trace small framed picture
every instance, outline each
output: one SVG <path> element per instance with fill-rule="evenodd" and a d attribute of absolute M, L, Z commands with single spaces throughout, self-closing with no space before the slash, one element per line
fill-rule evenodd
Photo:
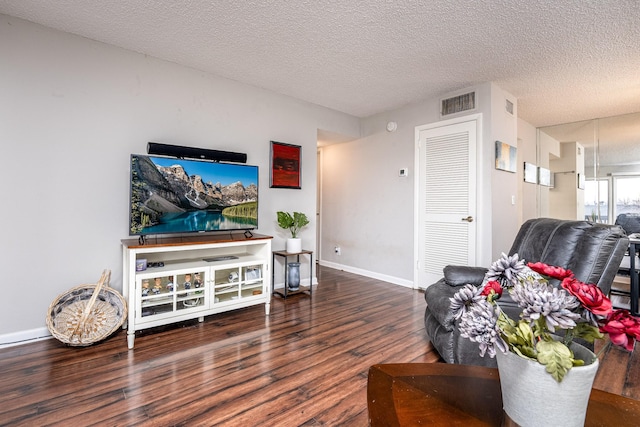
<path fill-rule="evenodd" d="M 538 169 L 536 165 L 532 164 L 533 163 L 524 162 L 524 181 L 528 183 L 529 183 L 537 184 L 538 173 Z"/>
<path fill-rule="evenodd" d="M 550 170 L 539 166 L 538 171 L 538 181 L 540 185 L 544 186 L 551 187 L 552 185 L 551 173 Z"/>
<path fill-rule="evenodd" d="M 516 172 L 517 164 L 517 148 L 505 143 L 496 140 L 495 145 L 496 143 L 495 150 L 496 150 L 495 157 L 495 167 L 496 169 L 514 173 Z"/>
<path fill-rule="evenodd" d="M 271 141 L 271 156 L 270 179 L 270 188 L 280 188 L 301 189 L 301 146 Z"/>

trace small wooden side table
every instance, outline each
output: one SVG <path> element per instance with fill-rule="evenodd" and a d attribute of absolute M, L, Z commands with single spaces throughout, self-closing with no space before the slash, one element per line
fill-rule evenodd
<path fill-rule="evenodd" d="M 311 296 L 312 295 L 313 259 L 313 251 L 305 250 L 295 253 L 290 253 L 285 250 L 272 251 L 272 294 L 282 296 L 285 300 L 289 295 L 293 295 L 306 292 Z M 300 263 L 300 255 L 309 255 L 309 286 L 304 286 L 300 285 L 298 290 L 292 291 L 288 289 L 288 280 L 289 282 L 288 271 L 289 257 L 296 257 L 296 262 Z M 282 292 L 275 290 L 275 260 L 276 256 L 284 258 L 284 292 Z"/>

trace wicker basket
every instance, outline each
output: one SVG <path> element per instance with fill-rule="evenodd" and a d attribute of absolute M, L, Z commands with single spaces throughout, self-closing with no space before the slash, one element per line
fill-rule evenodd
<path fill-rule="evenodd" d="M 118 329 L 125 321 L 127 314 L 127 309 L 125 300 L 118 292 L 109 287 L 110 271 L 105 270 L 97 284 L 83 285 L 75 287 L 60 295 L 50 304 L 46 320 L 47 326 L 51 334 L 60 341 L 71 346 L 88 346 L 106 338 Z"/>

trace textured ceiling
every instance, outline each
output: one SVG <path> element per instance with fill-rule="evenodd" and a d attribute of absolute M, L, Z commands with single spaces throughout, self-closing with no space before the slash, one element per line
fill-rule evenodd
<path fill-rule="evenodd" d="M 541 1 L 475 0 L 289 0 L 218 0 L 161 1 L 157 0 L 0 0 L 0 12 L 67 32 L 182 64 L 361 117 L 386 111 L 490 80 L 519 99 L 519 116 L 536 127 L 640 111 L 640 3 L 636 0 L 545 0 Z"/>

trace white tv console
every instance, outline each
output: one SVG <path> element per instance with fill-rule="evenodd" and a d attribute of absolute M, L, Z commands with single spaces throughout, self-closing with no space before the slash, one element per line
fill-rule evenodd
<path fill-rule="evenodd" d="M 265 304 L 265 314 L 269 315 L 271 296 L 271 236 L 253 234 L 250 238 L 240 233 L 223 235 L 161 238 L 148 239 L 143 245 L 136 239 L 122 239 L 123 253 L 123 294 L 128 303 L 128 317 L 124 327 L 128 330 L 127 338 L 129 350 L 134 347 L 135 331 L 196 318 L 202 323 L 205 316 L 254 305 Z M 146 262 L 147 268 L 141 271 L 135 267 Z"/>

